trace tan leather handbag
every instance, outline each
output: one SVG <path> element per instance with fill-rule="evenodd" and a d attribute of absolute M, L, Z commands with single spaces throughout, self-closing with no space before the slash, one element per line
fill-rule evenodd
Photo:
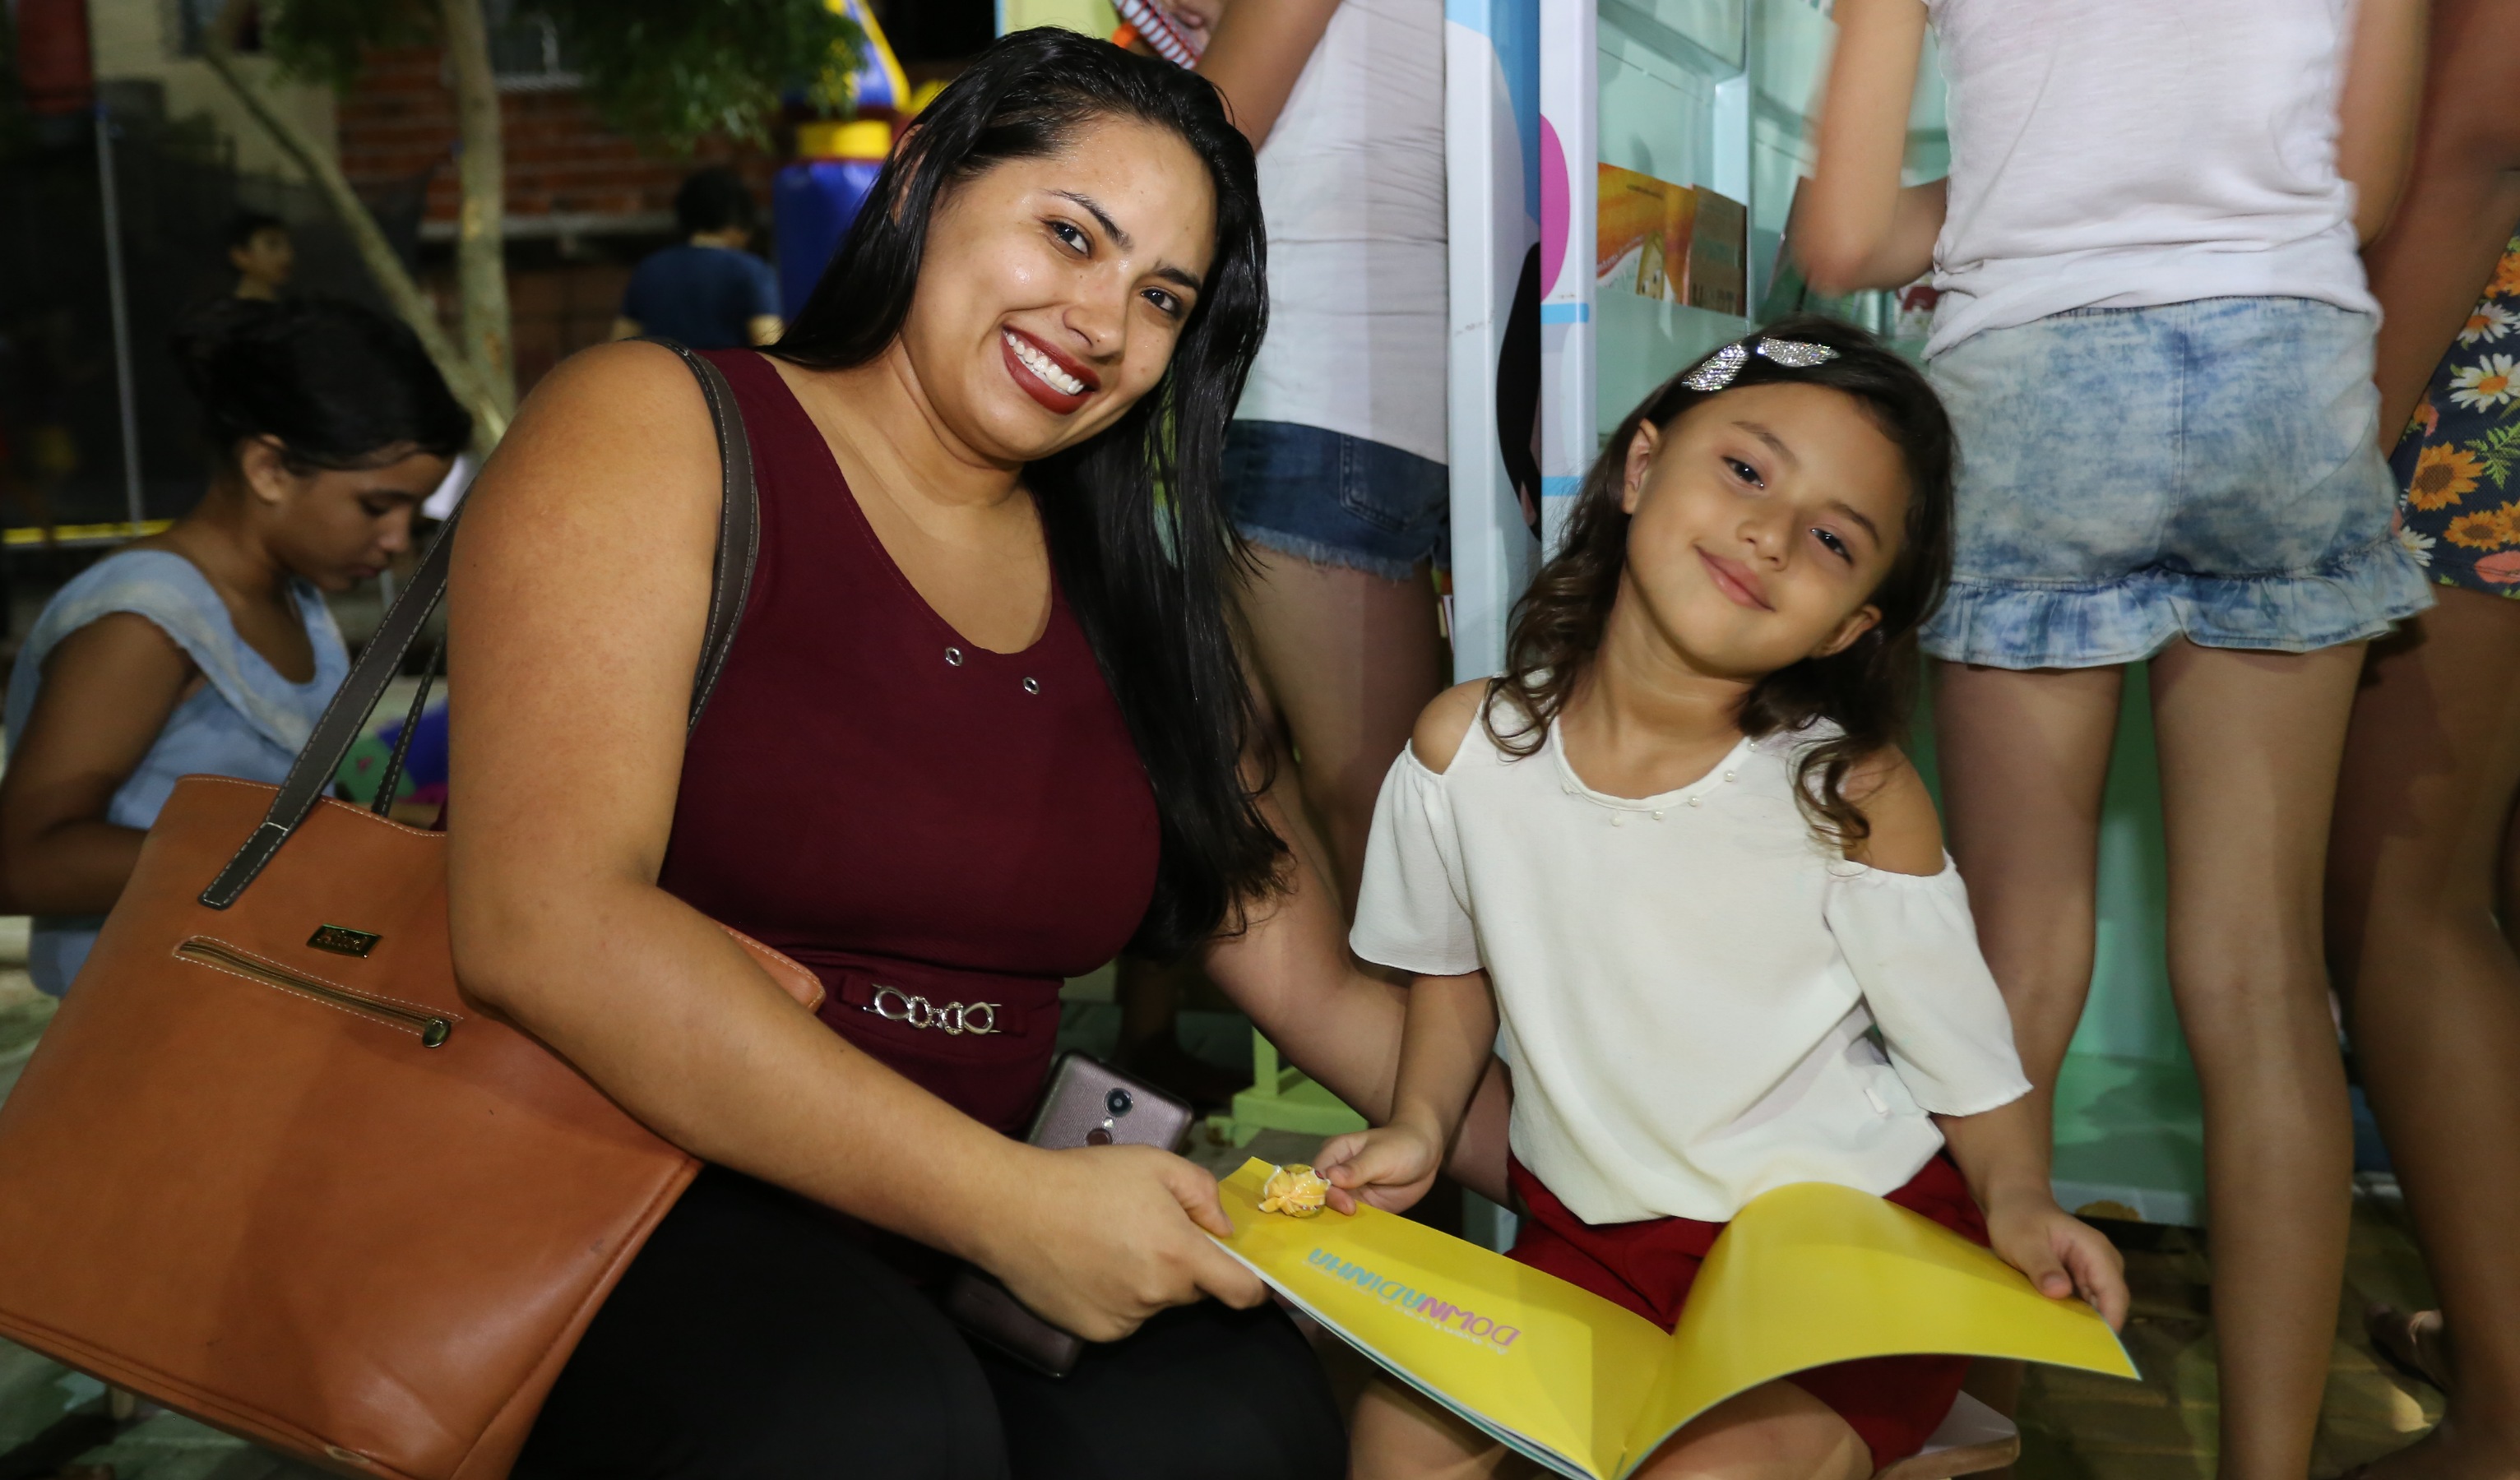
<path fill-rule="evenodd" d="M 697 1161 L 634 1121 L 546 1047 L 465 998 L 450 967 L 443 835 L 405 827 L 362 807 L 318 798 L 444 589 L 451 525 L 362 656 L 281 787 L 199 775 L 181 780 L 148 836 L 136 872 L 0 1116 L 0 1334 L 202 1420 L 345 1474 L 428 1480 L 487 1480 L 507 1473 L 554 1378 L 618 1276 L 697 1171 Z M 731 390 L 715 368 L 677 347 L 701 381 L 722 444 L 724 505 L 709 623 L 691 710 L 695 722 L 735 633 L 757 542 L 757 512 L 743 428 Z M 819 1002 L 820 983 L 795 962 L 737 937 L 802 1005 Z"/>

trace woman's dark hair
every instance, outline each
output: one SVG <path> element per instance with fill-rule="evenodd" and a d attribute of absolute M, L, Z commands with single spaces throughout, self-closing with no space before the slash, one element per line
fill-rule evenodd
<path fill-rule="evenodd" d="M 1117 700 L 1153 787 L 1161 828 L 1161 859 L 1154 894 L 1133 946 L 1151 955 L 1174 955 L 1239 923 L 1241 903 L 1276 888 L 1285 849 L 1260 815 L 1240 767 L 1255 718 L 1227 619 L 1227 584 L 1244 558 L 1221 495 L 1223 436 L 1265 325 L 1264 239 L 1253 154 L 1206 79 L 1063 29 L 1040 28 L 1002 37 L 940 94 L 909 126 L 814 292 L 772 352 L 803 366 L 842 369 L 871 362 L 897 338 L 913 303 L 931 216 L 952 189 L 1007 161 L 1057 155 L 1104 118 L 1142 121 L 1179 137 L 1204 164 L 1215 194 L 1215 254 L 1163 379 L 1102 433 L 1027 468 L 1056 574 Z"/>
<path fill-rule="evenodd" d="M 299 471 L 375 467 L 418 452 L 451 457 L 470 445 L 472 419 L 451 393 L 415 334 L 400 322 L 339 299 L 303 298 L 282 302 L 223 299 L 197 315 L 173 339 L 186 382 L 202 409 L 204 437 L 223 461 L 233 460 L 238 442 L 266 435 L 279 441 L 289 466 Z"/>
<path fill-rule="evenodd" d="M 1799 370 L 1751 353 L 1725 389 L 1782 382 L 1824 386 L 1852 397 L 1902 454 L 1910 498 L 1897 556 L 1870 601 L 1882 613 L 1878 623 L 1839 653 L 1800 661 L 1756 681 L 1741 702 L 1736 723 L 1754 740 L 1828 721 L 1841 733 L 1799 748 L 1795 765 L 1797 797 L 1816 831 L 1848 846 L 1869 835 L 1869 823 L 1845 786 L 1858 764 L 1904 740 L 1912 716 L 1920 662 L 1916 635 L 1942 602 L 1950 578 L 1956 437 L 1944 408 L 1920 373 L 1867 333 L 1834 320 L 1804 314 L 1774 323 L 1760 336 L 1828 345 L 1838 353 L 1823 364 Z M 1623 577 L 1630 516 L 1621 508 L 1628 449 L 1641 424 L 1667 430 L 1691 409 L 1721 393 L 1688 388 L 1692 366 L 1663 383 L 1622 420 L 1583 480 L 1558 552 L 1546 563 L 1516 605 L 1503 676 L 1491 682 L 1525 721 L 1511 738 L 1499 734 L 1491 712 L 1488 732 L 1508 754 L 1528 755 L 1588 675 Z"/>
<path fill-rule="evenodd" d="M 675 196 L 674 207 L 678 228 L 685 236 L 739 227 L 750 232 L 757 224 L 758 206 L 750 189 L 733 169 L 723 166 L 711 166 L 694 172 L 683 181 Z"/>

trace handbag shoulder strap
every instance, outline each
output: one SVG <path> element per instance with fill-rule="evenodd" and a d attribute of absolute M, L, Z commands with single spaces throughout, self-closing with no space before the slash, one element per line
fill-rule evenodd
<path fill-rule="evenodd" d="M 228 909 L 260 873 L 319 801 L 443 596 L 461 510 L 459 504 L 324 712 L 287 775 L 260 825 L 198 899 L 210 909 Z M 680 357 L 697 378 L 709 411 L 721 460 L 722 500 L 707 618 L 689 709 L 688 725 L 697 725 L 717 681 L 742 614 L 758 551 L 759 510 L 748 437 L 732 386 L 718 367 L 672 340 L 652 338 Z"/>

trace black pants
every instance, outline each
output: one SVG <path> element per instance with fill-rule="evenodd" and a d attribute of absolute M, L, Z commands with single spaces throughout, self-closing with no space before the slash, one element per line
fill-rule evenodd
<path fill-rule="evenodd" d="M 752 1179 L 710 1167 L 662 1222 L 595 1320 L 557 1383 L 514 1472 L 518 1480 L 814 1480 L 818 1477 L 921 1480 L 1333 1480 L 1346 1472 L 1344 1430 L 1316 1359 L 1291 1323 L 1273 1306 L 1241 1313 L 1208 1302 L 1165 1312 L 1125 1341 L 1091 1348 L 1068 1377 L 1048 1379 L 965 1338 L 927 1295 L 806 1202 Z"/>

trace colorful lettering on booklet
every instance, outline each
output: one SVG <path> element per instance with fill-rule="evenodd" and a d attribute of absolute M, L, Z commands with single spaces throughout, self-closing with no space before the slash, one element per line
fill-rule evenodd
<path fill-rule="evenodd" d="M 1508 1350 L 1520 1333 L 1518 1327 L 1504 1324 L 1344 1259 L 1317 1246 L 1307 1257 L 1307 1263 L 1338 1281 L 1351 1284 L 1403 1312 L 1453 1334 L 1485 1344 L 1497 1352 Z"/>

